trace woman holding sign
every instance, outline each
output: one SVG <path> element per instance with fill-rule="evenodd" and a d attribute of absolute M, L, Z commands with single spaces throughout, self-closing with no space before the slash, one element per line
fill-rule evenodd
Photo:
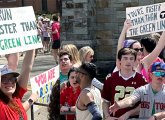
<path fill-rule="evenodd" d="M 21 100 L 24 94 L 27 90 L 27 86 L 30 75 L 29 76 L 31 69 L 32 71 L 32 67 L 34 59 L 34 55 L 35 51 L 33 50 L 29 50 L 31 51 L 27 51 L 23 61 L 22 68 L 20 74 L 10 69 L 6 66 L 5 65 L 2 69 L 1 67 L 1 74 L 0 93 L 0 119 L 3 120 L 27 120 L 27 117 L 26 112 L 22 104 Z M 28 101 L 28 105 L 30 106 L 36 99 L 30 98 Z"/>
<path fill-rule="evenodd" d="M 146 79 L 149 83 L 150 81 L 150 79 L 148 75 L 148 71 L 150 71 L 150 67 L 151 65 L 154 61 L 156 62 L 161 61 L 158 57 L 165 45 L 165 32 L 163 32 L 156 46 L 156 41 L 155 39 L 150 37 L 142 38 L 141 41 L 141 47 L 137 52 L 139 53 L 142 48 L 142 56 L 143 54 L 142 58 L 137 61 L 137 64 L 135 69 L 140 73 L 145 76 Z M 125 36 L 127 31 L 132 25 L 131 21 L 130 20 L 126 20 L 124 23 L 124 25 L 123 29 L 119 38 L 117 49 L 118 50 L 119 50 L 123 47 L 124 39 L 125 41 Z M 116 62 L 116 63 L 118 67 L 118 69 L 120 68 L 118 64 L 118 62 Z M 133 49 L 137 50 L 134 48 L 133 48 Z M 154 47 L 151 47 L 152 46 Z"/>

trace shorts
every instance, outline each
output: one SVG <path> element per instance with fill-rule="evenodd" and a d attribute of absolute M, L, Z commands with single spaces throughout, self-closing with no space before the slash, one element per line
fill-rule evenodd
<path fill-rule="evenodd" d="M 53 41 L 52 45 L 52 49 L 59 49 L 60 47 L 60 40 L 56 40 L 54 41 Z"/>
<path fill-rule="evenodd" d="M 44 36 L 43 41 L 45 41 L 49 42 L 50 41 L 50 37 L 45 37 Z"/>

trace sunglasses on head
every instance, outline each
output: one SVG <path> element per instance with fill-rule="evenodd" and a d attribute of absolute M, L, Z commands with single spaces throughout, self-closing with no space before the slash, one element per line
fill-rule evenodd
<path fill-rule="evenodd" d="M 165 72 L 155 71 L 157 72 L 153 72 L 154 76 L 159 77 L 165 77 Z"/>
<path fill-rule="evenodd" d="M 13 84 L 17 82 L 17 78 L 15 77 L 11 77 L 13 78 L 1 78 L 1 83 L 6 84 L 10 83 L 9 82 Z"/>
<path fill-rule="evenodd" d="M 138 52 L 140 51 L 143 52 L 143 48 L 134 48 L 135 51 Z"/>

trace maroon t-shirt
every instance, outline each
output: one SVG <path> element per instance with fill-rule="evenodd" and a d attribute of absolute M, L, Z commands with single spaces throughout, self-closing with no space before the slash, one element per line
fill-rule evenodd
<path fill-rule="evenodd" d="M 106 100 L 110 101 L 111 104 L 114 104 L 114 100 L 117 101 L 122 100 L 124 98 L 129 96 L 133 91 L 134 90 L 137 88 L 146 84 L 146 82 L 141 74 L 137 73 L 136 74 L 135 76 L 128 79 L 129 80 L 125 80 L 120 76 L 119 75 L 119 71 L 118 71 L 114 73 L 108 78 L 108 79 L 104 81 L 104 85 L 102 93 L 102 98 L 106 99 Z M 116 112 L 114 117 L 119 117 L 131 109 L 133 108 L 124 108 L 126 109 L 121 109 Z"/>

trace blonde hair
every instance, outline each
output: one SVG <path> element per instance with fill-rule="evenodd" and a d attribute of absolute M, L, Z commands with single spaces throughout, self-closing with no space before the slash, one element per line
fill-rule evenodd
<path fill-rule="evenodd" d="M 85 60 L 88 53 L 94 54 L 94 50 L 89 46 L 85 46 L 83 47 L 79 50 L 79 54 L 80 60 L 82 63 L 86 61 L 87 60 Z"/>
<path fill-rule="evenodd" d="M 68 51 L 72 57 L 73 63 L 73 64 L 82 63 L 80 61 L 79 54 L 78 50 L 76 46 L 72 44 L 67 44 L 63 46 L 62 49 Z"/>

